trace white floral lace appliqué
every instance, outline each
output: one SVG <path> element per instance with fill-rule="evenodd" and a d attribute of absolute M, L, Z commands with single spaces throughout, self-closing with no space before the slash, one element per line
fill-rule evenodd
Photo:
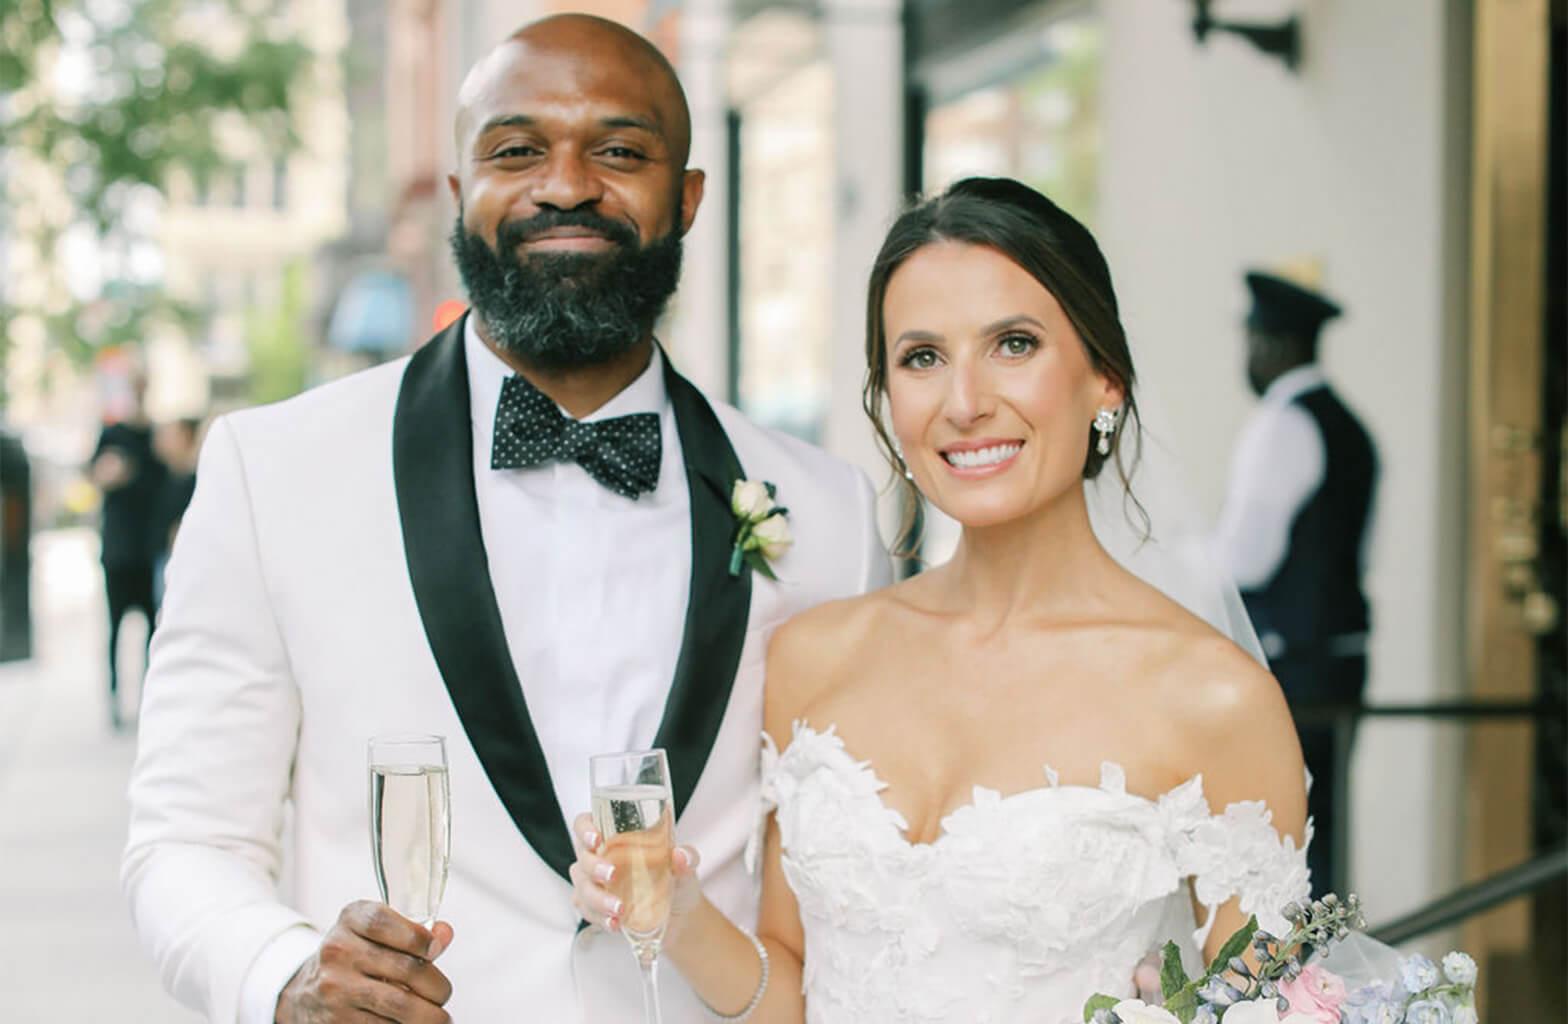
<path fill-rule="evenodd" d="M 1218 906 L 1233 898 L 1267 930 L 1283 929 L 1279 908 L 1308 894 L 1304 849 L 1277 834 L 1262 803 L 1239 803 L 1213 815 L 1197 776 L 1153 800 L 1127 793 L 1124 773 L 1117 764 L 1104 764 L 1099 787 L 1064 786 L 1047 766 L 1042 787 L 1009 796 L 976 786 L 970 802 L 944 818 L 940 835 L 930 844 L 910 843 L 905 820 L 880 796 L 886 785 L 867 763 L 855 760 L 831 727 L 820 732 L 799 721 L 783 753 L 764 736 L 761 810 L 745 854 L 748 871 L 758 869 L 768 815 L 776 814 L 782 843 L 782 867 L 799 903 L 806 939 L 805 991 L 808 1024 L 1081 1019 L 1082 1002 L 1093 992 L 1126 993 L 1135 962 L 1174 935 L 1161 933 L 1175 908 L 1191 920 L 1186 880 L 1209 912 L 1191 938 L 1200 949 Z"/>

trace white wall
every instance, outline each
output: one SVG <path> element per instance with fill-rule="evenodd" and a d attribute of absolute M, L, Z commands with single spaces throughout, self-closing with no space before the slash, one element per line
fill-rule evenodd
<path fill-rule="evenodd" d="M 1443 0 L 1237 0 L 1222 6 L 1226 18 L 1269 21 L 1297 9 L 1304 20 L 1304 64 L 1295 76 L 1239 39 L 1216 36 L 1200 48 L 1191 34 L 1189 4 L 1146 0 L 1101 0 L 1106 29 L 1100 236 L 1112 268 L 1141 375 L 1155 384 L 1191 468 L 1200 503 L 1212 514 L 1220 505 L 1234 436 L 1253 404 L 1243 378 L 1241 318 L 1247 307 L 1242 268 L 1305 258 L 1321 261 L 1324 288 L 1349 311 L 1324 336 L 1325 368 L 1379 443 L 1383 468 L 1369 588 L 1375 616 L 1370 700 L 1422 702 L 1460 691 L 1460 520 L 1445 508 L 1460 492 L 1462 407 L 1452 399 L 1462 378 L 1448 302 L 1455 164 L 1448 159 L 1447 133 L 1464 123 L 1444 79 L 1453 67 L 1448 6 Z M 1363 732 L 1356 765 L 1354 884 L 1378 921 L 1450 889 L 1457 864 L 1456 746 L 1433 726 L 1374 724 Z"/>

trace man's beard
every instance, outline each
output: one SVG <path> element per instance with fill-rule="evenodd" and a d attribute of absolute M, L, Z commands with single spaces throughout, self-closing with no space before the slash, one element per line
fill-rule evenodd
<path fill-rule="evenodd" d="M 496 248 L 465 229 L 460 209 L 451 237 L 454 259 L 472 305 L 488 331 L 490 341 L 536 368 L 558 370 L 600 365 L 628 351 L 650 333 L 678 284 L 682 250 L 678 229 L 643 246 L 627 225 L 584 211 L 545 211 L 525 221 L 507 221 L 498 226 Z M 603 235 L 613 246 L 603 252 L 520 254 L 520 245 L 545 230 L 562 227 L 583 227 Z"/>

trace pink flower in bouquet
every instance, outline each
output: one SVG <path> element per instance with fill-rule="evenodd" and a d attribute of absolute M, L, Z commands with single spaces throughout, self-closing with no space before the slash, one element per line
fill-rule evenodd
<path fill-rule="evenodd" d="M 1316 964 L 1307 966 L 1295 980 L 1282 980 L 1279 984 L 1280 995 L 1289 1001 L 1291 1017 L 1319 1024 L 1339 1024 L 1340 1018 L 1339 1010 L 1346 998 L 1346 989 L 1342 979 Z"/>

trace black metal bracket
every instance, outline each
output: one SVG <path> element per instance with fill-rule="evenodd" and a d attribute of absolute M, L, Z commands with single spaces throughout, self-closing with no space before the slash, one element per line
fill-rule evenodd
<path fill-rule="evenodd" d="M 1193 0 L 1195 10 L 1192 29 L 1199 44 L 1205 43 L 1210 32 L 1227 32 L 1248 40 L 1263 53 L 1280 58 L 1291 71 L 1296 71 L 1300 60 L 1300 37 L 1299 16 L 1293 15 L 1278 24 L 1246 23 L 1222 20 L 1211 15 L 1212 0 Z"/>

